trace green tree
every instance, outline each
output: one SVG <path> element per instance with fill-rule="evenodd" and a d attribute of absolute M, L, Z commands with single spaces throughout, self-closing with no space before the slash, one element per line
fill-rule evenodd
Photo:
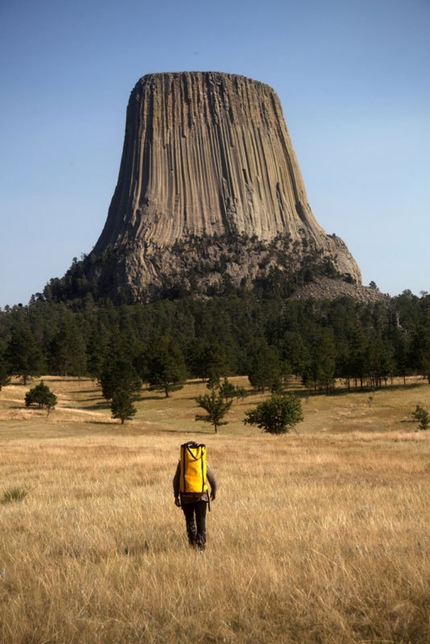
<path fill-rule="evenodd" d="M 363 387 L 365 378 L 367 374 L 366 360 L 367 342 L 366 337 L 362 328 L 358 323 L 355 327 L 353 330 L 349 344 L 348 364 L 346 366 L 346 371 L 347 377 L 355 380 L 356 387 L 359 381 L 361 388 Z"/>
<path fill-rule="evenodd" d="M 42 380 L 38 385 L 28 391 L 25 396 L 25 404 L 27 408 L 34 404 L 38 405 L 39 408 L 47 408 L 49 414 L 50 410 L 56 406 L 57 402 L 57 397 Z"/>
<path fill-rule="evenodd" d="M 253 410 L 246 411 L 246 417 L 243 422 L 245 424 L 256 425 L 265 432 L 273 434 L 280 434 L 288 432 L 289 428 L 293 427 L 303 420 L 303 413 L 301 403 L 299 399 L 292 395 L 275 395 L 261 403 Z"/>
<path fill-rule="evenodd" d="M 219 389 L 219 394 L 223 397 L 226 402 L 229 400 L 234 398 L 237 394 L 237 390 L 235 386 L 226 378 L 224 378 L 224 381 L 220 384 Z"/>
<path fill-rule="evenodd" d="M 82 377 L 86 372 L 86 347 L 75 318 L 70 312 L 60 320 L 59 327 L 50 344 L 50 356 L 49 365 L 51 374 L 56 374 L 62 376 L 75 376 Z"/>
<path fill-rule="evenodd" d="M 192 375 L 203 380 L 209 379 L 216 380 L 229 373 L 229 361 L 226 352 L 218 343 L 209 341 L 205 339 L 198 338 L 191 343 L 188 350 L 188 362 Z"/>
<path fill-rule="evenodd" d="M 415 368 L 420 373 L 427 378 L 430 385 L 430 325 L 420 324 L 417 329 L 412 338 L 410 354 L 411 357 L 411 361 Z"/>
<path fill-rule="evenodd" d="M 281 375 L 281 364 L 276 350 L 271 347 L 264 342 L 260 342 L 257 346 L 253 355 L 249 369 L 248 378 L 251 385 L 264 393 L 266 388 L 271 388 L 274 383 L 280 379 Z"/>
<path fill-rule="evenodd" d="M 4 362 L 0 356 L 0 390 L 1 392 L 3 386 L 6 386 L 10 384 L 11 379 L 8 373 L 6 366 Z"/>
<path fill-rule="evenodd" d="M 312 340 L 311 359 L 304 371 L 302 378 L 304 386 L 308 388 L 321 389 L 325 389 L 327 394 L 333 389 L 336 364 L 336 351 L 332 329 L 319 329 L 314 331 L 314 336 Z"/>
<path fill-rule="evenodd" d="M 112 417 L 115 419 L 120 419 L 122 424 L 124 424 L 125 420 L 130 420 L 136 414 L 137 410 L 132 403 L 135 399 L 133 394 L 130 390 L 118 389 L 114 392 L 111 404 Z"/>
<path fill-rule="evenodd" d="M 195 421 L 202 421 L 210 423 L 214 426 L 215 433 L 217 433 L 219 426 L 227 424 L 227 421 L 223 421 L 224 416 L 228 413 L 232 405 L 232 399 L 226 402 L 220 393 L 212 390 L 210 394 L 206 394 L 195 399 L 199 407 L 201 407 L 208 413 L 205 415 L 195 415 Z"/>
<path fill-rule="evenodd" d="M 366 354 L 366 370 L 370 383 L 373 388 L 381 388 L 383 380 L 387 380 L 389 374 L 393 372 L 392 348 L 379 337 L 370 337 L 368 343 Z"/>
<path fill-rule="evenodd" d="M 130 394 L 135 394 L 140 390 L 142 383 L 130 359 L 125 356 L 118 356 L 110 355 L 105 361 L 101 374 L 100 381 L 103 395 L 106 400 L 113 400 L 116 392 L 119 391 L 129 392 Z"/>
<path fill-rule="evenodd" d="M 284 391 L 284 387 L 281 379 L 280 378 L 276 380 L 275 380 L 272 385 L 270 390 L 272 394 L 281 395 L 283 395 Z"/>
<path fill-rule="evenodd" d="M 23 323 L 19 323 L 11 329 L 11 336 L 6 348 L 5 355 L 5 360 L 8 366 L 8 373 L 22 378 L 25 386 L 30 376 L 37 377 L 43 372 L 44 366 L 44 359 L 43 354 L 32 333 L 30 327 Z"/>
<path fill-rule="evenodd" d="M 86 353 L 87 373 L 94 379 L 100 381 L 104 363 L 106 358 L 107 348 L 107 343 L 99 329 L 94 329 L 89 338 L 86 349 Z"/>
<path fill-rule="evenodd" d="M 390 330 L 390 341 L 393 353 L 393 358 L 396 374 L 402 377 L 404 385 L 406 385 L 406 379 L 409 369 L 409 353 L 410 341 L 409 334 L 406 333 L 401 329 L 396 326 Z"/>
<path fill-rule="evenodd" d="M 161 389 L 165 392 L 165 396 L 169 397 L 170 392 L 175 389 L 181 388 L 185 382 L 187 377 L 187 371 L 184 357 L 180 348 L 170 336 L 164 336 L 153 343 L 147 355 L 146 364 L 147 371 L 146 378 L 150 386 Z"/>
<path fill-rule="evenodd" d="M 214 374 L 212 374 L 208 379 L 206 387 L 211 390 L 215 389 L 219 389 L 220 385 L 220 379 L 218 375 Z"/>
<path fill-rule="evenodd" d="M 294 332 L 286 331 L 281 343 L 282 356 L 284 360 L 286 360 L 291 367 L 291 371 L 295 376 L 299 376 L 303 374 L 306 367 L 310 362 L 311 359 L 308 347 L 305 341 L 299 332 L 295 331 Z"/>
<path fill-rule="evenodd" d="M 418 428 L 422 430 L 427 430 L 430 423 L 429 412 L 419 405 L 417 405 L 415 410 L 412 415 L 415 420 L 419 421 Z"/>

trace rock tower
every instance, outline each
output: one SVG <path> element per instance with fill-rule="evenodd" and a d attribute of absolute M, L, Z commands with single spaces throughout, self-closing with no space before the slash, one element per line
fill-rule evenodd
<path fill-rule="evenodd" d="M 202 292 L 216 292 L 229 285 L 251 287 L 275 268 L 286 275 L 299 268 L 303 258 L 312 256 L 317 262 L 328 262 L 339 277 L 361 284 L 360 270 L 343 241 L 335 235 L 328 235 L 317 222 L 309 206 L 301 173 L 285 122 L 279 98 L 271 87 L 243 76 L 214 72 L 150 73 L 139 80 L 133 90 L 128 103 L 124 144 L 118 180 L 104 228 L 91 254 L 93 276 L 110 283 L 114 292 L 123 291 L 134 300 L 144 299 L 151 293 L 177 286 Z"/>

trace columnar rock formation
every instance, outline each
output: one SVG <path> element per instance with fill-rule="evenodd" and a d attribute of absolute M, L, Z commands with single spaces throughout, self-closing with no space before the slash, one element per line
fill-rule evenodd
<path fill-rule="evenodd" d="M 305 187 L 276 93 L 269 86 L 241 76 L 221 73 L 186 72 L 151 74 L 140 79 L 131 93 L 127 111 L 125 139 L 118 181 L 103 231 L 93 250 L 93 257 L 105 257 L 103 267 L 97 262 L 96 275 L 108 272 L 117 289 L 124 289 L 137 300 L 150 290 L 179 279 L 188 285 L 194 268 L 204 255 L 214 270 L 207 269 L 200 282 L 213 283 L 228 276 L 233 283 L 251 286 L 262 270 L 261 265 L 285 267 L 288 262 L 279 261 L 279 252 L 283 252 L 296 262 L 310 249 L 321 258 L 328 258 L 337 273 L 357 283 L 361 282 L 360 270 L 341 238 L 327 234 L 316 220 L 308 203 Z M 278 243 L 278 260 L 264 253 L 269 242 Z M 204 251 L 197 241 L 204 240 Z M 233 240 L 237 251 L 231 253 Z M 220 256 L 226 257 L 220 268 Z"/>

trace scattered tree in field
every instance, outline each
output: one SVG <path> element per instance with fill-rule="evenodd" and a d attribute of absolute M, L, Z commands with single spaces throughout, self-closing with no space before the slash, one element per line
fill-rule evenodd
<path fill-rule="evenodd" d="M 228 413 L 232 405 L 232 400 L 226 402 L 220 393 L 212 390 L 210 394 L 206 394 L 195 399 L 199 407 L 201 407 L 208 413 L 205 415 L 195 415 L 195 421 L 202 421 L 211 423 L 214 427 L 214 428 L 216 434 L 219 426 L 227 424 L 227 421 L 223 421 L 224 416 Z"/>
<path fill-rule="evenodd" d="M 11 380 L 10 376 L 7 371 L 6 365 L 0 360 L 0 390 L 1 392 L 3 386 L 6 386 L 10 384 Z"/>
<path fill-rule="evenodd" d="M 222 384 L 218 376 L 214 376 L 208 379 L 207 388 L 211 390 L 217 390 L 219 395 L 227 402 L 235 398 L 239 398 L 243 399 L 246 395 L 246 390 L 242 387 L 236 386 L 232 383 L 225 377 Z"/>
<path fill-rule="evenodd" d="M 48 386 L 44 384 L 43 379 L 38 385 L 28 391 L 25 396 L 25 403 L 26 407 L 30 407 L 32 405 L 36 405 L 40 408 L 47 408 L 49 414 L 50 410 L 56 406 L 57 402 L 57 398 L 55 394 L 51 392 Z"/>
<path fill-rule="evenodd" d="M 240 386 L 236 386 L 235 389 L 235 394 L 236 398 L 243 400 L 246 397 L 247 393 L 245 388 Z"/>
<path fill-rule="evenodd" d="M 8 365 L 9 374 L 22 378 L 25 386 L 30 376 L 37 377 L 43 373 L 44 364 L 44 360 L 42 352 L 39 346 L 36 342 L 31 331 L 30 327 L 24 324 L 19 324 L 12 329 L 11 337 L 5 352 L 5 360 Z"/>
<path fill-rule="evenodd" d="M 418 428 L 422 430 L 428 430 L 430 423 L 429 412 L 419 405 L 417 405 L 415 410 L 412 415 L 414 419 L 419 422 Z"/>
<path fill-rule="evenodd" d="M 301 401 L 293 395 L 273 395 L 272 397 L 262 402 L 254 410 L 246 411 L 246 417 L 243 422 L 245 424 L 256 425 L 265 432 L 273 434 L 280 434 L 288 432 L 291 427 L 293 427 L 303 420 L 303 415 Z"/>
<path fill-rule="evenodd" d="M 121 425 L 126 420 L 131 419 L 136 412 L 133 402 L 142 385 L 141 381 L 130 359 L 125 356 L 116 356 L 111 353 L 106 359 L 102 369 L 100 379 L 103 395 L 106 399 L 112 401 L 110 406 L 113 418 L 117 418 L 121 420 Z"/>
<path fill-rule="evenodd" d="M 226 378 L 224 378 L 224 380 L 222 384 L 220 384 L 219 389 L 219 394 L 223 397 L 226 402 L 229 400 L 233 399 L 237 394 L 237 388 Z"/>
<path fill-rule="evenodd" d="M 133 404 L 134 398 L 133 394 L 130 390 L 118 389 L 114 392 L 111 404 L 112 417 L 115 419 L 120 419 L 122 424 L 124 424 L 125 420 L 130 420 L 136 414 L 137 410 Z"/>
<path fill-rule="evenodd" d="M 220 379 L 218 375 L 214 374 L 212 374 L 209 378 L 206 387 L 211 390 L 218 389 L 220 386 Z"/>
<path fill-rule="evenodd" d="M 112 400 L 117 391 L 125 391 L 135 395 L 140 389 L 142 384 L 131 361 L 128 357 L 110 355 L 105 361 L 100 378 L 103 396 L 108 400 Z"/>
<path fill-rule="evenodd" d="M 172 390 L 181 388 L 185 382 L 187 377 L 187 371 L 184 357 L 181 350 L 174 340 L 167 336 L 163 336 L 153 344 L 147 356 L 147 371 L 146 378 L 151 386 L 163 390 L 167 398 Z"/>
<path fill-rule="evenodd" d="M 284 390 L 284 389 L 281 378 L 277 378 L 272 384 L 270 390 L 272 394 L 277 395 L 282 395 Z"/>

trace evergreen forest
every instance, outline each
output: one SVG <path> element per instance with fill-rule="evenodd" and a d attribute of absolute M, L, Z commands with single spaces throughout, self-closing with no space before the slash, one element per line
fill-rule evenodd
<path fill-rule="evenodd" d="M 50 301 L 42 297 L 33 297 L 28 305 L 8 307 L 0 311 L 0 388 L 9 382 L 11 376 L 20 377 L 26 385 L 28 379 L 46 374 L 62 376 L 90 377 L 100 382 L 106 398 L 112 398 L 116 384 L 120 379 L 132 390 L 137 390 L 141 382 L 164 390 L 167 397 L 171 387 L 178 386 L 188 378 L 209 379 L 245 374 L 254 388 L 273 390 L 287 383 L 289 378 L 299 379 L 309 392 L 330 394 L 339 389 L 376 389 L 390 384 L 393 378 L 420 375 L 430 381 L 430 295 L 424 293 L 419 297 L 407 291 L 389 300 L 366 305 L 346 296 L 333 301 L 297 300 L 275 296 L 268 297 L 243 290 L 209 298 L 187 296 L 174 300 L 162 299 L 148 303 L 130 304 L 115 304 L 108 300 L 94 301 L 91 296 L 64 302 Z"/>

